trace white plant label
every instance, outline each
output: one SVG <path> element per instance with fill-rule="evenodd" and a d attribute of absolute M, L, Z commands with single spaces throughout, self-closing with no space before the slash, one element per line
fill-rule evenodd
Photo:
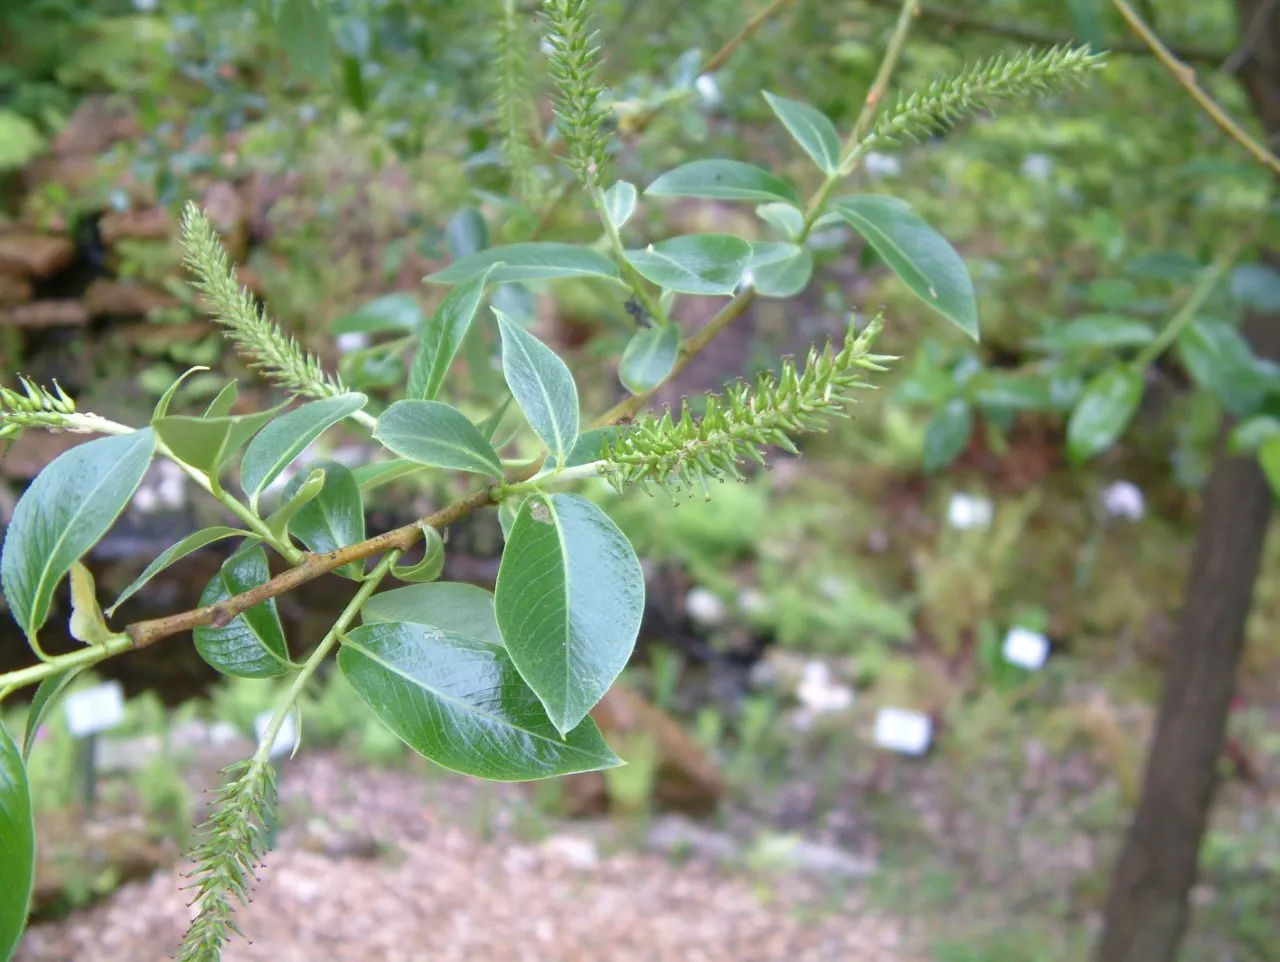
<path fill-rule="evenodd" d="M 269 757 L 273 759 L 292 754 L 296 750 L 299 740 L 299 734 L 294 711 L 290 711 L 277 733 L 274 741 L 269 750 Z M 274 713 L 270 711 L 266 711 L 255 717 L 254 723 L 256 739 L 261 743 L 266 733 L 267 728 Z"/>
<path fill-rule="evenodd" d="M 118 726 L 124 721 L 124 704 L 123 689 L 119 682 L 111 681 L 69 695 L 64 702 L 64 709 L 69 731 L 76 738 L 91 736 Z"/>
<path fill-rule="evenodd" d="M 877 713 L 875 725 L 874 740 L 879 747 L 902 754 L 920 756 L 926 752 L 931 742 L 932 722 L 929 716 L 921 712 L 895 708 L 884 708 Z"/>
<path fill-rule="evenodd" d="M 1016 625 L 1006 635 L 1003 646 L 1003 656 L 1006 661 L 1030 671 L 1039 670 L 1045 663 L 1049 654 L 1050 646 L 1048 638 L 1041 633 Z"/>

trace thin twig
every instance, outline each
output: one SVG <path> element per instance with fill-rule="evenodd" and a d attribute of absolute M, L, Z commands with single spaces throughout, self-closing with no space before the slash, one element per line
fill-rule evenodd
<path fill-rule="evenodd" d="M 1224 132 L 1251 153 L 1256 159 L 1280 174 L 1280 159 L 1254 138 L 1213 100 L 1197 83 L 1195 71 L 1177 58 L 1129 4 L 1126 0 L 1112 0 L 1113 4 L 1161 63 L 1186 90 L 1197 103 Z"/>

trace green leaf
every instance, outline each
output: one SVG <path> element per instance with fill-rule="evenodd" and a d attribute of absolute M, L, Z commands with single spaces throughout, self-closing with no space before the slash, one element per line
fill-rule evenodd
<path fill-rule="evenodd" d="M 87 666 L 81 666 L 44 677 L 33 696 L 28 712 L 22 747 L 22 759 L 28 759 L 35 744 L 38 733 L 45 720 L 67 688 Z"/>
<path fill-rule="evenodd" d="M 265 520 L 271 535 L 276 539 L 287 540 L 290 523 L 298 511 L 318 496 L 324 487 L 326 475 L 325 470 L 318 468 L 312 468 L 304 475 L 300 474 L 291 479 L 290 488 L 281 499 L 281 503 Z"/>
<path fill-rule="evenodd" d="M 99 541 L 127 505 L 150 464 L 156 445 L 156 434 L 150 428 L 124 435 L 98 438 L 65 451 L 46 466 L 19 499 L 5 533 L 0 568 L 4 596 L 14 618 L 31 641 L 46 621 L 53 592 L 71 567 Z"/>
<path fill-rule="evenodd" d="M 1272 438 L 1263 444 L 1259 450 L 1258 455 L 1259 463 L 1276 497 L 1280 499 L 1280 438 Z"/>
<path fill-rule="evenodd" d="M 0 853 L 4 853 L 0 860 L 0 959 L 10 959 L 25 926 L 35 876 L 35 826 L 29 785 L 22 757 L 4 726 L 0 724 Z"/>
<path fill-rule="evenodd" d="M 1264 444 L 1274 438 L 1280 437 L 1280 417 L 1268 415 L 1256 415 L 1238 424 L 1231 433 L 1227 450 L 1234 454 L 1256 451 Z"/>
<path fill-rule="evenodd" d="M 803 212 L 797 207 L 787 203 L 774 202 L 758 205 L 756 211 L 758 216 L 777 230 L 785 237 L 793 241 L 800 236 L 803 231 L 805 217 Z"/>
<path fill-rule="evenodd" d="M 471 255 L 488 247 L 490 243 L 490 236 L 488 226 L 482 214 L 474 208 L 461 208 L 446 225 L 445 238 L 450 254 L 455 260 Z"/>
<path fill-rule="evenodd" d="M 513 396 L 508 393 L 503 403 L 487 416 L 484 421 L 477 425 L 482 434 L 493 444 L 505 415 L 514 400 Z"/>
<path fill-rule="evenodd" d="M 458 285 L 444 300 L 435 313 L 422 329 L 411 365 L 406 395 L 408 399 L 433 400 L 437 395 L 448 371 L 454 360 L 481 302 L 492 268 L 487 269 Z"/>
<path fill-rule="evenodd" d="M 625 431 L 624 427 L 612 425 L 593 429 L 583 432 L 575 443 L 567 458 L 563 467 L 573 467 L 601 460 L 604 442 L 612 440 Z M 546 464 L 546 470 L 554 470 L 560 463 L 553 457 L 548 457 Z"/>
<path fill-rule="evenodd" d="M 463 774 L 498 781 L 523 781 L 613 767 L 621 763 L 605 743 L 590 719 L 562 738 L 532 692 L 524 685 L 503 648 L 486 641 L 418 624 L 384 623 L 362 626 L 349 632 L 337 657 L 340 670 L 358 694 L 386 726 L 414 750 L 444 768 Z"/>
<path fill-rule="evenodd" d="M 963 452 L 969 441 L 973 430 L 972 410 L 968 402 L 961 398 L 954 398 L 934 413 L 927 425 L 925 434 L 922 461 L 923 470 L 930 473 L 938 471 L 950 464 Z"/>
<path fill-rule="evenodd" d="M 196 417 L 167 415 L 152 423 L 155 431 L 176 457 L 213 479 L 227 460 L 285 408 L 289 401 L 278 406 L 258 413 L 239 416 Z"/>
<path fill-rule="evenodd" d="M 621 360 L 619 374 L 622 383 L 632 394 L 642 394 L 658 387 L 670 373 L 677 359 L 681 338 L 680 329 L 675 324 L 666 324 L 658 327 L 647 328 L 636 333 L 627 345 Z"/>
<path fill-rule="evenodd" d="M 198 372 L 210 370 L 205 366 L 195 366 L 190 368 L 177 378 L 164 393 L 157 403 L 153 411 L 152 420 L 162 417 L 167 413 L 169 405 L 184 381 L 190 376 Z"/>
<path fill-rule="evenodd" d="M 453 262 L 448 268 L 426 277 L 427 281 L 443 284 L 456 284 L 493 269 L 488 278 L 489 283 L 541 280 L 570 277 L 600 277 L 617 280 L 619 276 L 615 264 L 606 255 L 581 246 L 552 242 L 524 242 L 480 251 Z"/>
<path fill-rule="evenodd" d="M 496 614 L 504 641 L 519 672 L 541 700 L 558 731 L 573 730 L 610 687 L 632 654 L 644 610 L 645 584 L 641 567 L 627 538 L 598 506 L 577 495 L 530 496 L 521 508 L 504 549 L 495 591 Z"/>
<path fill-rule="evenodd" d="M 402 566 L 398 565 L 391 567 L 391 576 L 405 582 L 418 583 L 427 583 L 437 581 L 443 570 L 445 555 L 443 538 L 435 528 L 427 525 L 420 525 L 423 531 L 425 548 L 422 559 L 414 564 Z"/>
<path fill-rule="evenodd" d="M 366 492 L 400 479 L 423 471 L 425 466 L 407 459 L 397 458 L 389 460 L 374 462 L 360 465 L 351 470 L 361 492 Z"/>
<path fill-rule="evenodd" d="M 1068 6 L 1070 10 L 1074 26 L 1073 32 L 1077 40 L 1089 46 L 1095 51 L 1100 51 L 1105 48 L 1101 6 L 1102 0 L 1068 0 Z"/>
<path fill-rule="evenodd" d="M 1053 396 L 1050 381 L 1044 377 L 1016 375 L 998 371 L 982 371 L 970 382 L 968 394 L 971 400 L 980 407 L 1010 411 L 1053 411 L 1058 407 Z"/>
<path fill-rule="evenodd" d="M 1109 449 L 1126 429 L 1137 411 L 1143 392 L 1142 376 L 1128 367 L 1113 367 L 1094 377 L 1081 394 L 1069 418 L 1067 429 L 1067 448 L 1070 459 L 1078 464 Z"/>
<path fill-rule="evenodd" d="M 493 594 L 477 586 L 453 582 L 437 582 L 429 584 L 417 584 L 381 592 L 372 596 L 361 611 L 362 621 L 366 625 L 381 622 L 405 622 L 433 627 L 501 645 L 502 639 L 495 616 Z"/>
<path fill-rule="evenodd" d="M 230 412 L 238 398 L 238 389 L 237 382 L 231 381 L 220 390 L 210 403 L 203 415 L 206 419 L 225 416 Z M 167 414 L 167 410 L 161 414 Z"/>
<path fill-rule="evenodd" d="M 579 403 L 576 385 L 567 366 L 554 352 L 521 326 L 499 311 L 495 310 L 501 334 L 503 372 L 508 386 L 530 425 L 558 461 L 562 461 L 577 439 L 580 420 Z"/>
<path fill-rule="evenodd" d="M 353 472 L 340 462 L 322 460 L 311 464 L 310 468 L 324 470 L 324 484 L 317 496 L 299 508 L 289 525 L 291 534 L 296 537 L 313 553 L 325 553 L 360 542 L 366 538 L 365 518 L 360 487 Z M 349 578 L 359 579 L 362 575 L 364 562 L 356 561 L 337 570 Z M 282 492 L 285 499 L 291 497 L 304 482 L 304 477 L 299 473 Z"/>
<path fill-rule="evenodd" d="M 906 202 L 894 197 L 875 195 L 863 195 L 837 199 L 831 203 L 832 210 L 840 215 L 863 237 L 913 293 L 975 340 L 979 338 L 977 310 L 974 288 L 965 264 L 951 245 L 912 210 Z"/>
<path fill-rule="evenodd" d="M 615 229 L 620 229 L 629 221 L 635 210 L 637 203 L 637 190 L 634 184 L 624 181 L 619 181 L 609 188 L 603 195 L 605 211 Z"/>
<path fill-rule="evenodd" d="M 814 270 L 814 259 L 811 249 L 794 244 L 782 242 L 758 242 L 753 245 L 753 253 L 747 269 L 756 290 L 761 296 L 787 298 L 796 295 L 807 286 Z"/>
<path fill-rule="evenodd" d="M 1239 416 L 1248 416 L 1261 404 L 1270 388 L 1268 373 L 1259 363 L 1246 339 L 1230 323 L 1198 318 L 1180 333 L 1178 340 L 1179 355 L 1188 373 L 1197 384 L 1220 398 L 1230 411 Z"/>
<path fill-rule="evenodd" d="M 241 484 L 254 506 L 262 493 L 298 455 L 330 427 L 363 408 L 369 399 L 362 393 L 347 393 L 337 396 L 307 403 L 269 423 L 249 443 L 241 463 Z"/>
<path fill-rule="evenodd" d="M 836 175 L 840 166 L 840 140 L 836 128 L 827 116 L 808 104 L 762 92 L 770 107 L 801 147 L 826 175 Z"/>
<path fill-rule="evenodd" d="M 329 20 L 326 10 L 318 6 L 314 0 L 285 0 L 277 18 L 277 35 L 294 69 L 302 75 L 322 83 L 328 80 L 331 69 L 332 47 Z"/>
<path fill-rule="evenodd" d="M 502 474 L 500 459 L 489 442 L 466 416 L 456 409 L 440 402 L 424 400 L 397 401 L 387 408 L 378 420 L 372 436 L 395 454 L 424 465 L 478 473 L 500 478 Z"/>
<path fill-rule="evenodd" d="M 1264 264 L 1255 263 L 1238 266 L 1233 272 L 1231 279 L 1231 295 L 1246 308 L 1263 313 L 1280 313 L 1280 272 Z"/>
<path fill-rule="evenodd" d="M 792 186 L 780 178 L 756 166 L 732 160 L 700 160 L 685 164 L 661 176 L 650 185 L 645 192 L 648 196 L 690 197 L 767 202 L 776 201 L 793 204 L 799 204 L 799 198 Z"/>
<path fill-rule="evenodd" d="M 642 276 L 663 288 L 689 294 L 716 295 L 731 295 L 739 284 L 752 254 L 751 245 L 736 236 L 725 234 L 699 234 L 674 237 L 640 250 L 625 251 L 626 258 Z"/>
<path fill-rule="evenodd" d="M 1109 351 L 1119 349 L 1144 346 L 1155 338 L 1155 330 L 1146 322 L 1118 315 L 1106 314 L 1091 314 L 1076 318 L 1064 324 L 1055 325 L 1041 335 L 1028 341 L 1031 347 L 1050 353 L 1072 354 L 1088 350 Z"/>
<path fill-rule="evenodd" d="M 412 334 L 421 328 L 425 315 L 417 298 L 407 293 L 393 293 L 375 299 L 363 305 L 353 312 L 340 318 L 331 325 L 330 332 L 335 335 L 353 333 L 377 334 L 382 333 Z"/>
<path fill-rule="evenodd" d="M 239 537 L 255 539 L 258 537 L 246 531 L 224 526 L 211 526 L 189 535 L 168 548 L 146 566 L 141 574 L 121 592 L 107 611 L 107 615 L 114 615 L 115 610 L 159 573 L 188 555 L 214 542 L 231 537 Z"/>
<path fill-rule="evenodd" d="M 504 499 L 499 505 L 497 513 L 500 526 L 503 536 L 504 544 L 509 540 L 512 527 L 525 499 L 517 496 Z"/>
<path fill-rule="evenodd" d="M 199 626 L 193 630 L 195 645 L 200 656 L 219 672 L 240 677 L 263 678 L 285 674 L 291 666 L 282 626 L 278 615 L 275 598 L 271 598 L 239 614 L 223 627 Z M 270 576 L 266 553 L 259 545 L 254 544 L 241 549 L 226 561 L 201 595 L 200 606 L 213 605 L 267 582 Z"/>

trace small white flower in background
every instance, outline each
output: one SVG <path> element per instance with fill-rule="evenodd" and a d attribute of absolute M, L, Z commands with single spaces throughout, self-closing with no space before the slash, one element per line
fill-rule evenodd
<path fill-rule="evenodd" d="M 1145 499 L 1141 490 L 1131 482 L 1121 480 L 1110 484 L 1102 493 L 1103 506 L 1108 515 L 1134 521 L 1141 520 L 1145 513 Z"/>
<path fill-rule="evenodd" d="M 344 354 L 348 354 L 366 348 L 369 343 L 369 338 L 367 334 L 356 332 L 337 335 L 336 339 L 336 344 L 340 352 Z"/>
<path fill-rule="evenodd" d="M 832 680 L 828 666 L 820 661 L 810 661 L 805 665 L 803 677 L 797 689 L 797 698 L 806 709 L 816 715 L 844 711 L 852 706 L 855 695 L 849 686 Z"/>
<path fill-rule="evenodd" d="M 921 712 L 896 708 L 883 708 L 878 712 L 875 723 L 874 740 L 879 747 L 902 754 L 920 756 L 926 752 L 930 744 L 932 732 L 932 722 L 929 716 Z"/>
<path fill-rule="evenodd" d="M 993 509 L 991 502 L 987 498 L 960 493 L 954 493 L 948 505 L 948 522 L 952 527 L 962 530 L 988 527 L 992 521 Z"/>
<path fill-rule="evenodd" d="M 686 598 L 686 608 L 690 617 L 695 621 L 707 626 L 716 626 L 722 624 L 727 616 L 727 608 L 723 601 L 713 592 L 705 588 L 697 587 L 690 590 Z"/>
<path fill-rule="evenodd" d="M 902 162 L 897 156 L 871 151 L 863 159 L 863 168 L 869 177 L 876 179 L 895 176 L 902 172 Z"/>
<path fill-rule="evenodd" d="M 1050 645 L 1047 637 L 1041 633 L 1016 625 L 1006 635 L 1003 646 L 1003 657 L 1008 662 L 1031 671 L 1039 670 L 1048 659 Z"/>
<path fill-rule="evenodd" d="M 1038 153 L 1030 153 L 1023 159 L 1020 170 L 1024 177 L 1031 180 L 1044 181 L 1051 175 L 1053 164 L 1051 158 L 1044 154 Z"/>
<path fill-rule="evenodd" d="M 714 77 L 708 74 L 704 74 L 699 76 L 695 82 L 695 88 L 706 106 L 714 107 L 720 104 L 723 98 Z"/>

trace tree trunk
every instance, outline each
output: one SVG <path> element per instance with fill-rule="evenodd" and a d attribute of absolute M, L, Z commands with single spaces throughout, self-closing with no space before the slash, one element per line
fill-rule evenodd
<path fill-rule="evenodd" d="M 1114 872 L 1096 962 L 1173 962 L 1190 921 L 1189 896 L 1196 879 L 1198 856 L 1218 781 L 1218 767 L 1244 642 L 1244 631 L 1274 497 L 1254 458 L 1228 457 L 1221 448 L 1204 494 L 1202 514 L 1180 622 L 1175 636 L 1140 801 Z M 1237 0 L 1242 42 L 1249 51 L 1241 75 L 1269 135 L 1280 133 L 1280 8 L 1274 0 Z M 1280 360 L 1280 315 L 1250 316 L 1244 330 L 1258 355 Z M 1263 258 L 1274 268 L 1280 269 L 1280 255 Z"/>

